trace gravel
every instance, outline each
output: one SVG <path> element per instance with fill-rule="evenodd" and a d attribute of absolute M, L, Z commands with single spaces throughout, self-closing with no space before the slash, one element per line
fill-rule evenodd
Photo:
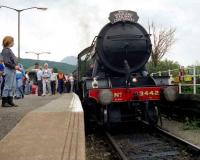
<path fill-rule="evenodd" d="M 105 135 L 100 128 L 96 128 L 96 129 L 89 133 L 86 133 L 86 160 L 119 160 L 118 154 L 117 156 L 116 153 L 110 144 L 110 143 L 106 137 L 105 136 Z"/>
<path fill-rule="evenodd" d="M 40 97 L 35 95 L 26 95 L 24 99 L 14 100 L 14 104 L 15 103 L 20 106 L 18 107 L 0 107 L 0 140 L 9 133 L 23 117 L 29 112 L 42 106 L 59 97 L 59 95 L 51 96 Z"/>

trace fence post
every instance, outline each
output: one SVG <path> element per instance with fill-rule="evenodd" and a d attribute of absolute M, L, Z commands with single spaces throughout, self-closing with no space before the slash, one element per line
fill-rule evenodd
<path fill-rule="evenodd" d="M 196 94 L 196 67 L 194 65 L 193 70 L 193 94 Z"/>
<path fill-rule="evenodd" d="M 171 76 L 171 72 L 172 71 L 168 70 L 168 76 Z"/>
<path fill-rule="evenodd" d="M 159 76 L 161 76 L 161 71 L 157 72 L 159 73 Z"/>
<path fill-rule="evenodd" d="M 182 91 L 181 90 L 181 83 L 179 83 L 179 93 L 180 95 Z"/>
<path fill-rule="evenodd" d="M 168 75 L 169 77 L 168 84 L 171 85 L 172 77 L 171 72 L 172 71 L 168 70 Z"/>

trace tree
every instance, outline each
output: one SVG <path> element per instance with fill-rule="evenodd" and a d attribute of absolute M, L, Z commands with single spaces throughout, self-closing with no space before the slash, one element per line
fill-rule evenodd
<path fill-rule="evenodd" d="M 148 24 L 149 29 L 149 33 L 153 34 L 152 35 L 151 37 L 152 43 L 152 49 L 151 60 L 155 68 L 156 66 L 157 68 L 158 63 L 162 58 L 170 49 L 175 42 L 175 35 L 176 29 L 171 27 L 169 29 L 165 28 L 158 28 L 153 21 L 151 24 Z"/>
<path fill-rule="evenodd" d="M 54 73 L 58 73 L 58 68 L 54 67 L 53 66 L 53 71 Z"/>
<path fill-rule="evenodd" d="M 161 71 L 165 71 L 170 70 L 179 69 L 180 64 L 177 62 L 175 62 L 170 60 L 164 59 L 166 60 L 160 61 L 157 63 L 157 67 L 155 68 L 153 63 L 152 61 L 148 62 L 146 68 L 147 66 L 147 71 L 150 73 L 155 73 Z"/>

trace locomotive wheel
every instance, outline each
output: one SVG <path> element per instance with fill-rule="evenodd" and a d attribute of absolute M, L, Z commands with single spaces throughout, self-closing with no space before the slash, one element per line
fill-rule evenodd
<path fill-rule="evenodd" d="M 146 112 L 145 115 L 146 115 L 145 119 L 149 124 L 153 126 L 157 125 L 159 117 L 158 107 L 155 105 L 149 102 L 147 102 L 145 112 Z"/>
<path fill-rule="evenodd" d="M 99 125 L 104 126 L 105 126 L 105 125 L 107 122 L 108 121 L 107 108 L 106 106 L 101 106 L 100 110 L 100 114 Z"/>
<path fill-rule="evenodd" d="M 112 127 L 110 126 L 112 126 L 110 121 L 109 118 L 109 111 L 108 107 L 110 106 L 104 106 L 103 109 L 102 115 L 103 127 L 108 130 L 111 130 Z"/>
<path fill-rule="evenodd" d="M 104 124 L 107 124 L 109 122 L 108 117 L 108 112 L 107 107 L 103 109 L 103 120 Z"/>

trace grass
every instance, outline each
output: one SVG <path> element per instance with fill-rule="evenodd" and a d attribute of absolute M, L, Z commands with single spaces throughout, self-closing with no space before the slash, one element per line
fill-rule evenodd
<path fill-rule="evenodd" d="M 193 86 L 182 86 L 181 88 L 181 92 L 184 94 L 193 94 Z M 196 93 L 199 94 L 200 94 L 200 86 L 197 86 L 196 89 Z"/>
<path fill-rule="evenodd" d="M 183 126 L 183 129 L 186 130 L 195 130 L 200 129 L 200 119 L 197 119 L 191 120 L 187 117 L 186 116 L 185 122 Z"/>

